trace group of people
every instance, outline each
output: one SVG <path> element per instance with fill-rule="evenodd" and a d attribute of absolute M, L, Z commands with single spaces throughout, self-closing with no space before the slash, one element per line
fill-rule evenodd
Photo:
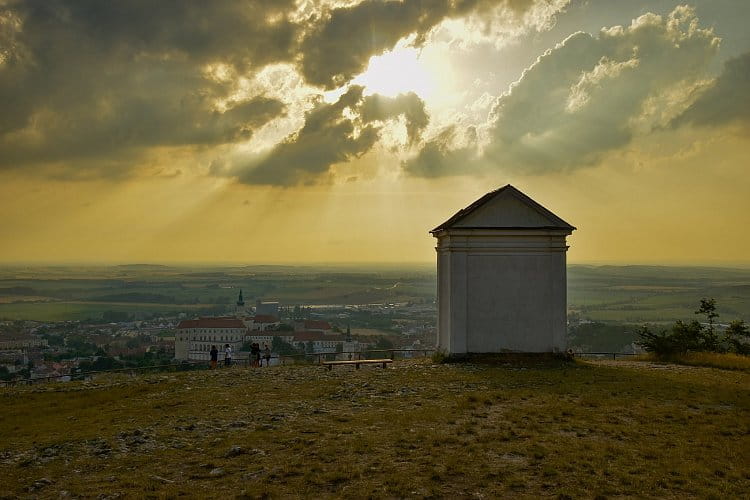
<path fill-rule="evenodd" d="M 256 367 L 262 366 L 261 355 L 261 349 L 258 343 L 253 343 L 251 346 L 250 356 L 251 366 Z M 218 364 L 218 356 L 219 352 L 216 345 L 212 345 L 210 352 L 210 369 L 216 369 Z M 230 344 L 225 344 L 224 349 L 225 353 L 224 362 L 225 366 L 232 366 L 232 355 L 233 351 Z M 264 343 L 263 357 L 266 361 L 266 367 L 270 366 L 271 352 L 268 345 Z"/>
<path fill-rule="evenodd" d="M 259 343 L 252 343 L 250 352 L 251 364 L 252 367 L 262 367 L 261 354 L 261 349 Z M 268 345 L 264 343 L 263 353 L 263 357 L 266 361 L 266 367 L 270 366 L 271 351 Z"/>

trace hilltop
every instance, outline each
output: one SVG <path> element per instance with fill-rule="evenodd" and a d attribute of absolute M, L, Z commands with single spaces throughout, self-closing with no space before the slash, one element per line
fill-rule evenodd
<path fill-rule="evenodd" d="M 315 497 L 538 496 L 741 497 L 750 491 L 750 372 L 632 363 L 450 364 L 435 364 L 424 360 L 395 362 L 389 369 L 366 367 L 356 372 L 341 366 L 330 372 L 318 366 L 288 366 L 250 370 L 245 368 L 147 375 L 132 378 L 112 375 L 94 381 L 0 389 L 3 411 L 0 420 L 0 483 L 6 496 L 72 497 L 165 496 L 302 496 Z"/>

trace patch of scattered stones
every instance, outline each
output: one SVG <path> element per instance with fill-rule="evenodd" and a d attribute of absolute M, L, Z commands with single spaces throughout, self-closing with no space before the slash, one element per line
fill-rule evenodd
<path fill-rule="evenodd" d="M 103 436 L 86 440 L 65 442 L 22 451 L 0 450 L 0 463 L 21 467 L 42 466 L 56 459 L 68 464 L 81 457 L 92 457 L 107 461 L 133 454 L 148 454 L 164 449 L 196 448 L 196 437 L 214 436 L 216 445 L 224 434 L 248 430 L 271 430 L 299 419 L 319 418 L 321 423 L 331 418 L 350 418 L 341 413 L 341 402 L 349 402 L 347 409 L 370 409 L 384 399 L 402 399 L 411 404 L 418 404 L 431 398 L 434 388 L 413 386 L 403 379 L 405 372 L 421 376 L 421 372 L 456 369 L 450 366 L 408 362 L 397 363 L 387 369 L 369 367 L 361 370 L 326 370 L 318 366 L 301 366 L 251 370 L 239 369 L 189 373 L 180 379 L 181 383 L 166 391 L 148 392 L 144 397 L 160 400 L 176 394 L 210 391 L 218 384 L 224 387 L 247 388 L 248 383 L 256 384 L 273 397 L 271 411 L 250 412 L 240 417 L 234 412 L 223 417 L 221 412 L 237 407 L 229 403 L 215 406 L 220 416 L 205 418 L 176 414 L 165 427 L 164 422 L 145 427 L 133 427 L 109 437 Z M 24 388 L 33 392 L 67 392 L 131 386 L 135 384 L 158 384 L 178 381 L 174 376 L 153 376 L 147 379 L 101 383 L 88 382 Z M 278 401 L 276 397 L 290 386 L 307 383 L 312 380 L 319 381 L 324 397 L 313 399 L 303 397 L 297 400 Z M 244 455 L 262 457 L 267 453 L 260 449 L 234 445 L 215 455 L 223 459 L 236 459 Z M 223 464 L 204 464 L 193 478 L 216 479 L 234 472 Z M 27 492 L 37 494 L 54 483 L 52 479 L 41 477 L 28 486 Z M 457 394 L 468 389 L 473 390 L 479 386 L 462 383 L 449 383 L 447 387 L 441 386 L 438 390 Z M 243 473 L 250 479 L 269 473 L 267 468 Z M 169 477 L 153 476 L 152 480 L 166 484 L 174 480 Z M 114 492 L 99 498 L 117 498 L 118 493 Z M 59 496 L 65 497 L 68 492 L 62 491 Z"/>

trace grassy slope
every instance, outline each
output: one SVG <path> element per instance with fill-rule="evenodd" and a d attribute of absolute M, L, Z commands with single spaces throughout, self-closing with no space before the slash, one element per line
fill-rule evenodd
<path fill-rule="evenodd" d="M 55 498 L 61 490 L 85 496 L 119 492 L 135 497 L 172 495 L 205 496 L 246 491 L 249 495 L 294 496 L 462 496 L 629 495 L 643 497 L 742 497 L 750 490 L 750 377 L 748 373 L 689 367 L 644 368 L 632 363 L 625 367 L 598 364 L 502 366 L 470 365 L 433 365 L 425 361 L 398 362 L 386 370 L 370 367 L 356 371 L 341 366 L 330 372 L 316 366 L 194 372 L 0 390 L 3 411 L 0 420 L 0 482 L 6 495 L 36 494 Z M 228 453 L 234 444 L 243 448 L 239 454 Z M 52 484 L 37 483 L 42 477 Z"/>
<path fill-rule="evenodd" d="M 653 354 L 648 354 L 640 355 L 638 359 L 647 361 L 662 362 L 666 361 L 683 365 L 710 367 L 731 370 L 742 370 L 750 372 L 750 356 L 742 355 L 731 353 L 692 352 L 691 353 L 677 354 L 670 356 L 665 359 L 661 359 Z"/>

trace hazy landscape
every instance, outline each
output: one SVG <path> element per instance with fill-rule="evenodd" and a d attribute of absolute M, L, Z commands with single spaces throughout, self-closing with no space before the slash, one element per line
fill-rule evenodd
<path fill-rule="evenodd" d="M 71 266 L 27 267 L 17 266 L 0 266 L 0 319 L 48 321 L 83 320 L 99 321 L 106 312 L 136 319 L 183 314 L 189 317 L 204 315 L 220 315 L 230 311 L 240 289 L 250 304 L 257 299 L 279 300 L 283 307 L 308 306 L 333 306 L 412 303 L 435 306 L 436 273 L 432 266 L 270 266 L 211 266 L 197 267 L 137 264 L 93 267 Z M 666 324 L 681 319 L 692 319 L 699 300 L 705 297 L 716 298 L 719 322 L 737 319 L 750 320 L 750 269 L 710 267 L 574 265 L 568 267 L 568 309 L 572 323 L 587 321 L 612 325 Z M 627 342 L 617 337 L 610 342 L 601 336 L 611 332 L 600 333 L 593 348 L 615 351 Z M 634 328 L 629 328 L 629 339 L 635 339 Z"/>

